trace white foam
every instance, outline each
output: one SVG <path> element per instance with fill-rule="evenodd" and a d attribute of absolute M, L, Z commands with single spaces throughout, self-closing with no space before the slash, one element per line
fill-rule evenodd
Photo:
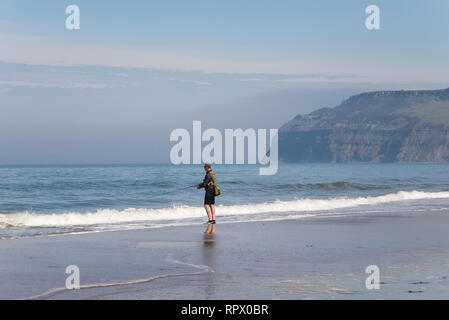
<path fill-rule="evenodd" d="M 166 220 L 173 222 L 180 222 L 187 219 L 204 218 L 204 208 L 195 206 L 178 206 L 162 209 L 142 209 L 130 208 L 123 210 L 106 209 L 85 213 L 77 212 L 58 214 L 47 214 L 27 212 L 0 214 L 0 228 L 13 227 L 59 227 L 82 226 L 139 222 L 157 223 Z M 250 215 L 272 213 L 274 218 L 276 213 L 322 211 L 368 205 L 373 205 L 394 202 L 412 200 L 449 198 L 449 192 L 441 192 L 402 191 L 379 196 L 350 198 L 309 199 L 309 198 L 286 201 L 279 201 L 241 205 L 217 206 L 217 213 L 228 216 L 237 215 Z"/>

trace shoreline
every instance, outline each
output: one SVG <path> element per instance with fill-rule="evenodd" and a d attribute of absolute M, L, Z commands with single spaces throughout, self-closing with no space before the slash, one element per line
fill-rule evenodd
<path fill-rule="evenodd" d="M 0 240 L 0 248 L 4 254 L 0 258 L 0 299 L 20 299 L 34 297 L 45 299 L 445 299 L 449 298 L 449 248 L 446 229 L 449 221 L 449 210 L 406 215 L 392 213 L 369 215 L 309 218 L 294 220 L 230 223 L 220 223 L 219 216 L 214 235 L 204 235 L 205 225 L 183 226 L 136 230 L 127 230 L 46 237 Z M 80 271 L 81 290 L 63 290 L 47 296 L 42 295 L 56 288 L 64 288 L 67 275 L 64 270 L 70 265 L 77 265 Z M 365 286 L 367 265 L 377 265 L 380 270 L 380 290 L 368 290 Z"/>

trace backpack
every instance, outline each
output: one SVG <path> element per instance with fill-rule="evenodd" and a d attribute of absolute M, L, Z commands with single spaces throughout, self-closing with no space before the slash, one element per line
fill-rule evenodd
<path fill-rule="evenodd" d="M 218 185 L 214 185 L 214 192 L 215 196 L 217 196 L 221 195 L 221 190 L 219 186 Z"/>

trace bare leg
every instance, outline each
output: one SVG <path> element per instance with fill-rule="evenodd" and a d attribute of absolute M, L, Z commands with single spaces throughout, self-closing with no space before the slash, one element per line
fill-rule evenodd
<path fill-rule="evenodd" d="M 216 205 L 212 204 L 209 206 L 211 207 L 212 219 L 213 220 L 215 220 L 215 206 Z"/>
<path fill-rule="evenodd" d="M 212 220 L 211 214 L 211 210 L 210 205 L 205 204 L 204 207 L 208 216 L 208 219 L 211 220 Z"/>

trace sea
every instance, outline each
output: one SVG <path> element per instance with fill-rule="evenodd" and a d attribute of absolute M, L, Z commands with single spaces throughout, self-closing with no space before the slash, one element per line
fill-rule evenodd
<path fill-rule="evenodd" d="M 203 180 L 205 173 L 201 165 L 183 165 L 157 164 L 145 165 L 132 164 L 124 165 L 0 165 L 0 240 L 28 237 L 42 237 L 95 232 L 108 232 L 120 230 L 148 229 L 148 233 L 155 228 L 205 224 L 208 220 L 203 206 L 204 190 L 194 187 Z M 259 175 L 259 165 L 213 165 L 222 194 L 216 198 L 216 223 L 243 223 L 251 221 L 267 221 L 301 219 L 318 219 L 331 216 L 336 218 L 351 215 L 397 215 L 430 214 L 434 211 L 441 211 L 449 209 L 449 164 L 293 164 L 281 163 L 276 175 L 266 176 Z"/>

